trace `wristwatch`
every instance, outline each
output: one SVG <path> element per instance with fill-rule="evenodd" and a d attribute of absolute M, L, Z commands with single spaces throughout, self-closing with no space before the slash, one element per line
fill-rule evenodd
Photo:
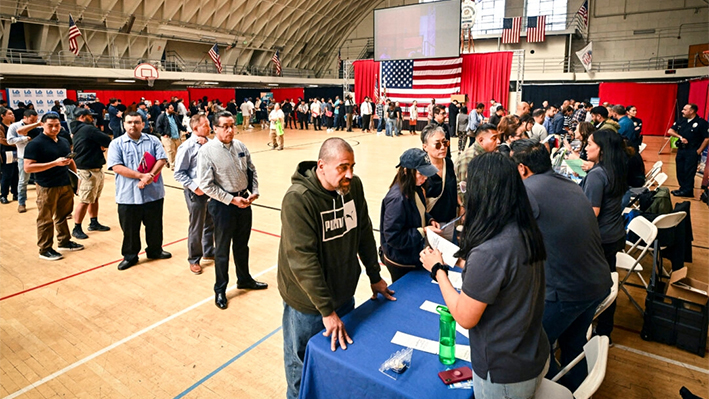
<path fill-rule="evenodd" d="M 448 271 L 450 270 L 450 266 L 446 265 L 444 265 L 439 262 L 439 263 L 434 264 L 431 270 L 431 278 L 435 281 L 437 281 L 436 275 L 438 270 L 443 270 L 448 276 Z"/>

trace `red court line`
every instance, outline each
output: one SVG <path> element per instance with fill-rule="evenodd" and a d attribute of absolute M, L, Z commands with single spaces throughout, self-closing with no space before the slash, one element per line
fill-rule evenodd
<path fill-rule="evenodd" d="M 0 297 L 0 301 L 1 301 L 48 286 L 95 270 L 100 269 L 106 266 L 120 262 L 123 258 L 119 258 L 119 259 L 85 270 L 55 280 L 21 291 L 2 297 Z M 280 236 L 275 234 L 263 231 L 252 229 L 253 231 L 267 235 L 275 237 L 280 238 Z M 163 245 L 163 247 L 167 246 L 187 240 L 187 236 L 183 238 Z M 141 255 L 146 253 L 143 251 L 138 254 Z"/>

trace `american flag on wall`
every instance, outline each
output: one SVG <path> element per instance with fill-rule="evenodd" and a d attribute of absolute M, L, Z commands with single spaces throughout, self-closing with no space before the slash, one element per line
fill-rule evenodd
<path fill-rule="evenodd" d="M 276 52 L 272 58 L 271 61 L 275 64 L 276 70 L 276 75 L 279 76 L 280 76 L 282 71 L 281 66 L 281 62 L 279 56 L 279 51 L 276 51 Z"/>
<path fill-rule="evenodd" d="M 221 58 L 219 54 L 218 46 L 216 43 L 209 51 L 208 53 L 210 57 L 213 61 L 216 67 L 217 71 L 221 74 L 223 69 L 221 61 Z"/>
<path fill-rule="evenodd" d="M 543 42 L 545 41 L 546 16 L 537 16 L 533 17 L 528 17 L 527 26 L 527 43 Z"/>
<path fill-rule="evenodd" d="M 71 14 L 69 16 L 69 31 L 68 35 L 69 43 L 69 50 L 73 53 L 78 56 L 79 54 L 79 49 L 78 45 L 77 38 L 82 35 L 80 31 L 76 25 Z"/>
<path fill-rule="evenodd" d="M 521 29 L 521 21 L 522 17 L 516 17 L 512 18 L 504 18 L 503 23 L 502 44 L 508 44 L 519 43 L 520 39 Z"/>
<path fill-rule="evenodd" d="M 374 104 L 377 104 L 379 101 L 379 82 L 378 75 L 375 75 L 374 83 L 373 100 Z"/>
<path fill-rule="evenodd" d="M 409 60 L 381 61 L 381 75 L 386 85 L 387 99 L 400 102 L 402 106 L 408 106 L 416 99 L 419 110 L 419 115 L 425 117 L 426 107 L 430 102 L 432 98 L 436 100 L 436 104 L 448 104 L 452 94 L 459 93 L 461 82 L 462 58 L 426 60 Z"/>
<path fill-rule="evenodd" d="M 578 11 L 577 14 L 582 23 L 584 27 L 588 28 L 588 0 L 586 0 L 581 6 Z"/>

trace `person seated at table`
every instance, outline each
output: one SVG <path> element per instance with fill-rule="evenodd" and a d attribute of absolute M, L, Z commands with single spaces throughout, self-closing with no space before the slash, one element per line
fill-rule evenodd
<path fill-rule="evenodd" d="M 544 263 L 546 254 L 541 232 L 534 218 L 525 187 L 514 163 L 507 157 L 498 153 L 488 153 L 476 157 L 470 163 L 466 187 L 477 187 L 466 191 L 466 221 L 460 249 L 456 256 L 466 259 L 463 274 L 462 293 L 458 294 L 448 278 L 448 266 L 443 264 L 441 253 L 428 247 L 421 252 L 420 259 L 424 267 L 438 283 L 447 307 L 460 326 L 469 330 L 472 368 L 474 372 L 473 387 L 476 399 L 532 398 L 546 372 L 550 346 L 542 325 L 545 293 Z"/>
<path fill-rule="evenodd" d="M 576 183 L 553 171 L 549 153 L 543 145 L 529 140 L 519 140 L 512 144 L 513 159 L 526 187 L 535 217 L 544 238 L 547 260 L 545 264 L 546 289 L 543 325 L 551 346 L 557 341 L 561 354 L 561 366 L 566 366 L 583 351 L 583 347 L 587 342 L 586 333 L 593 319 L 597 307 L 609 294 L 612 281 L 602 248 L 599 227 L 589 202 L 583 191 Z M 573 392 L 587 376 L 585 361 L 573 368 L 560 382 Z M 552 351 L 549 371 L 546 377 L 553 378 L 559 371 Z"/>
<path fill-rule="evenodd" d="M 441 224 L 447 223 L 454 219 L 457 215 L 458 206 L 457 191 L 457 180 L 455 174 L 455 167 L 453 161 L 446 156 L 450 141 L 446 139 L 444 130 L 440 126 L 428 125 L 423 130 L 421 135 L 422 143 L 422 147 L 428 156 L 432 165 L 438 169 L 437 173 L 429 177 L 426 189 L 426 210 L 431 216 L 435 220 Z"/>
<path fill-rule="evenodd" d="M 399 168 L 387 194 L 382 202 L 380 225 L 381 242 L 380 255 L 394 282 L 412 270 L 422 268 L 418 258 L 418 253 L 424 248 L 426 241 L 426 234 L 429 229 L 440 234 L 439 225 L 425 210 L 426 199 L 423 192 L 422 186 L 429 177 L 436 175 L 438 169 L 432 165 L 424 151 L 415 147 L 404 152 L 400 157 Z M 445 145 L 442 150 L 444 158 L 446 153 Z"/>

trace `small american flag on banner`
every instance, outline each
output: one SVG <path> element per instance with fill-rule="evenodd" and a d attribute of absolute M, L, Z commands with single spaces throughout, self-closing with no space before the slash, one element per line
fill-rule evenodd
<path fill-rule="evenodd" d="M 584 27 L 588 28 L 588 0 L 586 0 L 581 6 L 578 11 L 577 14 L 579 17 Z"/>
<path fill-rule="evenodd" d="M 79 54 L 79 48 L 77 38 L 82 35 L 80 31 L 76 25 L 70 13 L 69 18 L 69 48 L 71 52 L 78 56 Z"/>
<path fill-rule="evenodd" d="M 376 105 L 378 103 L 379 99 L 379 82 L 378 75 L 375 75 L 374 86 L 373 97 L 373 101 Z"/>
<path fill-rule="evenodd" d="M 450 59 L 420 60 L 408 60 L 386 61 L 381 62 L 381 73 L 386 86 L 387 99 L 405 104 L 411 104 L 415 99 L 419 107 L 419 115 L 425 116 L 426 108 L 431 99 L 435 99 L 437 104 L 448 104 L 452 94 L 459 93 L 460 88 L 462 65 L 462 58 L 454 58 Z"/>
<path fill-rule="evenodd" d="M 276 75 L 279 76 L 281 75 L 281 62 L 279 56 L 279 51 L 276 51 L 276 52 L 272 58 L 271 61 L 275 64 L 276 70 Z"/>
<path fill-rule="evenodd" d="M 521 29 L 521 21 L 522 17 L 516 17 L 512 18 L 503 18 L 502 44 L 508 44 L 519 43 L 520 39 Z"/>
<path fill-rule="evenodd" d="M 217 72 L 221 74 L 223 69 L 217 43 L 209 50 L 208 54 L 213 61 L 217 70 Z"/>
<path fill-rule="evenodd" d="M 545 40 L 546 16 L 536 16 L 534 17 L 528 17 L 527 26 L 527 43 L 544 42 Z"/>

